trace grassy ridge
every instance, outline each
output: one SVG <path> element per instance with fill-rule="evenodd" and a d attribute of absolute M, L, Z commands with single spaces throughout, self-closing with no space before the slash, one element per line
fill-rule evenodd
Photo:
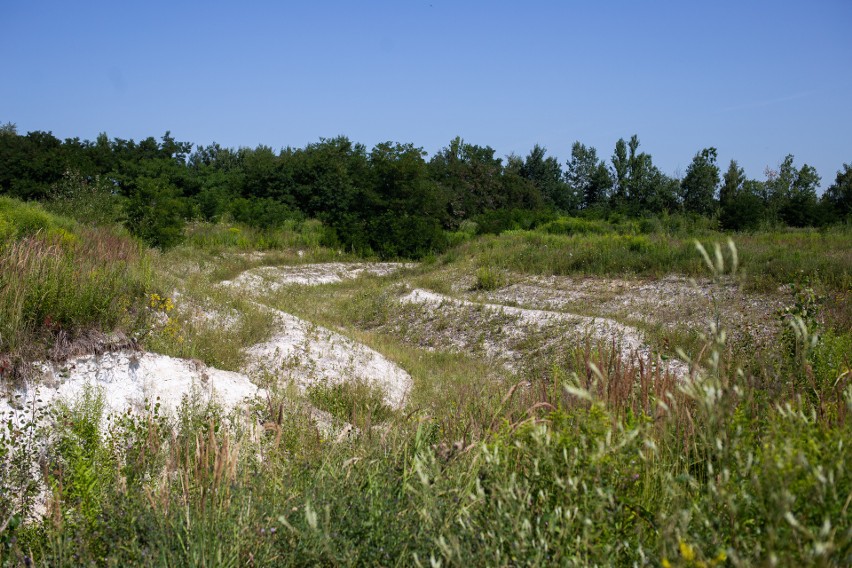
<path fill-rule="evenodd" d="M 69 339 L 88 331 L 108 332 L 118 328 L 131 329 L 142 315 L 141 308 L 150 285 L 151 271 L 145 252 L 135 241 L 105 228 L 87 228 L 48 213 L 38 206 L 0 197 L 0 344 L 0 352 L 8 353 L 50 344 L 50 338 L 62 333 Z"/>
<path fill-rule="evenodd" d="M 551 234 L 545 230 L 531 231 L 510 231 L 498 236 L 487 236 L 469 242 L 446 254 L 451 263 L 455 258 L 468 262 L 472 259 L 478 266 L 495 267 L 527 274 L 557 275 L 646 276 L 662 276 L 673 273 L 691 276 L 705 276 L 704 263 L 695 250 L 695 236 L 672 236 L 664 233 L 628 234 L 614 231 L 602 233 Z M 740 253 L 742 270 L 747 274 L 746 285 L 769 290 L 803 276 L 807 276 L 837 290 L 848 289 L 852 283 L 852 250 L 848 244 L 852 239 L 852 231 L 846 227 L 822 231 L 810 230 L 789 230 L 733 235 Z M 724 242 L 730 235 L 708 232 L 696 236 L 704 242 Z"/>

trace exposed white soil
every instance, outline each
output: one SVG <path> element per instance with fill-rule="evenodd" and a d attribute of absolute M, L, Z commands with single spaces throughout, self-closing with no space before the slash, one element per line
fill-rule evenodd
<path fill-rule="evenodd" d="M 384 276 L 405 268 L 416 266 L 410 263 L 349 263 L 335 262 L 285 266 L 268 266 L 256 268 L 245 271 L 232 280 L 224 281 L 220 284 L 228 286 L 235 286 L 255 292 L 273 292 L 285 286 L 294 285 L 304 285 L 308 286 L 340 282 L 344 280 L 353 279 L 365 274 Z"/>
<path fill-rule="evenodd" d="M 487 354 L 505 361 L 511 369 L 519 357 L 514 346 L 537 331 L 549 329 L 561 338 L 584 339 L 614 343 L 619 347 L 624 358 L 640 356 L 647 365 L 654 365 L 657 359 L 643 341 L 641 332 L 635 328 L 608 318 L 578 315 L 565 312 L 522 308 L 500 304 L 484 303 L 463 300 L 420 289 L 416 289 L 401 298 L 402 303 L 428 306 L 432 313 L 439 313 L 455 322 L 455 327 L 459 330 L 459 322 L 477 322 L 477 328 L 495 328 L 489 336 L 478 334 L 478 339 Z M 677 377 L 685 377 L 689 372 L 688 366 L 679 360 L 667 360 L 664 366 Z M 471 335 L 463 331 L 446 334 L 454 338 L 456 348 L 464 349 L 471 348 L 470 341 Z"/>
<path fill-rule="evenodd" d="M 202 302 L 198 302 L 186 297 L 177 290 L 173 290 L 172 297 L 176 302 L 178 314 L 194 325 L 217 328 L 227 331 L 235 329 L 239 326 L 242 316 L 240 312 L 232 308 L 216 306 L 211 298 L 207 298 Z"/>
<path fill-rule="evenodd" d="M 648 325 L 661 325 L 668 329 L 683 328 L 706 332 L 710 322 L 717 318 L 734 342 L 742 342 L 765 346 L 774 339 L 779 329 L 779 319 L 773 315 L 784 305 L 784 293 L 764 294 L 745 292 L 733 282 L 714 283 L 708 280 L 695 281 L 684 277 L 672 276 L 654 280 L 633 280 L 593 277 L 577 278 L 558 276 L 544 277 L 531 277 L 476 298 L 491 302 L 561 311 L 574 311 Z"/>
<path fill-rule="evenodd" d="M 200 362 L 151 353 L 123 351 L 73 358 L 63 363 L 37 363 L 37 381 L 23 385 L 8 397 L 0 397 L 0 415 L 16 414 L 23 420 L 27 414 L 12 411 L 47 407 L 58 400 L 72 402 L 79 397 L 87 386 L 103 389 L 106 414 L 125 412 L 128 408 L 141 411 L 147 403 L 159 402 L 163 410 L 173 413 L 188 395 L 203 403 L 216 401 L 227 413 L 266 394 L 250 378 L 266 372 L 293 382 L 303 391 L 312 384 L 322 383 L 331 385 L 353 380 L 368 382 L 382 389 L 387 404 L 396 408 L 401 407 L 411 386 L 411 378 L 409 374 L 377 352 L 340 334 L 312 324 L 289 314 L 275 310 L 280 330 L 268 341 L 251 347 L 247 352 L 249 362 L 243 374 L 209 367 Z M 323 427 L 329 418 L 318 410 L 313 418 Z"/>
<path fill-rule="evenodd" d="M 385 403 L 394 408 L 402 407 L 412 382 L 408 373 L 376 351 L 338 333 L 278 310 L 274 310 L 279 322 L 279 331 L 269 341 L 251 347 L 247 353 L 250 361 L 248 371 L 252 375 L 267 373 L 291 381 L 303 391 L 313 384 L 333 385 L 348 381 L 357 381 L 369 383 L 381 389 L 385 396 Z"/>
<path fill-rule="evenodd" d="M 61 364 L 53 363 L 38 365 L 41 375 L 37 384 L 26 384 L 9 399 L 0 398 L 0 413 L 7 415 L 14 410 L 30 410 L 34 407 L 46 407 L 58 400 L 73 401 L 79 397 L 87 386 L 99 388 L 103 391 L 106 414 L 124 412 L 129 408 L 142 411 L 147 401 L 152 405 L 159 402 L 164 411 L 174 413 L 186 396 L 197 396 L 200 402 L 216 401 L 228 412 L 264 393 L 246 375 L 212 368 L 197 361 L 187 360 L 156 354 L 131 351 L 121 351 L 75 358 Z"/>

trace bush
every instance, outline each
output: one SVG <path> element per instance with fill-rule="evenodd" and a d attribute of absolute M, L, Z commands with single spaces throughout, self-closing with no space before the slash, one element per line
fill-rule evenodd
<path fill-rule="evenodd" d="M 162 249 L 166 249 L 180 242 L 184 225 L 182 210 L 184 203 L 178 198 L 176 189 L 166 181 L 159 179 L 140 177 L 135 182 L 125 206 L 126 224 L 129 231 L 150 246 Z"/>
<path fill-rule="evenodd" d="M 228 209 L 234 221 L 251 227 L 263 229 L 273 229 L 283 227 L 289 222 L 301 220 L 303 215 L 277 200 L 269 198 L 256 198 L 252 199 L 238 198 L 232 201 Z"/>
<path fill-rule="evenodd" d="M 114 192 L 115 188 L 107 178 L 98 176 L 87 178 L 76 172 L 66 172 L 61 180 L 52 187 L 49 195 L 49 199 L 44 202 L 45 208 L 56 214 L 74 219 L 79 222 L 92 225 L 103 226 L 116 224 L 120 222 L 123 209 L 123 198 Z"/>
<path fill-rule="evenodd" d="M 36 203 L 25 203 L 15 199 L 0 196 L 0 249 L 6 243 L 16 239 L 32 236 L 40 233 L 44 236 L 68 235 L 73 229 L 74 225 L 73 221 L 51 214 L 44 210 L 42 206 Z"/>
<path fill-rule="evenodd" d="M 543 233 L 561 235 L 586 234 L 604 234 L 614 232 L 614 227 L 602 220 L 590 220 L 568 217 L 560 217 L 560 218 L 544 225 L 540 229 Z"/>
<path fill-rule="evenodd" d="M 477 270 L 475 282 L 473 286 L 473 290 L 490 291 L 496 290 L 505 285 L 505 279 L 503 274 L 499 271 L 490 267 L 482 267 Z"/>
<path fill-rule="evenodd" d="M 500 209 L 476 215 L 473 220 L 477 227 L 477 234 L 499 234 L 505 231 L 516 230 L 531 230 L 554 219 L 557 215 L 549 210 Z M 460 226 L 459 230 L 463 230 Z"/>

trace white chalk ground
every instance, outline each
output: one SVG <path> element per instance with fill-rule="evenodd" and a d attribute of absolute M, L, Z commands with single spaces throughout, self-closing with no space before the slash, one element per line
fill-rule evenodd
<path fill-rule="evenodd" d="M 263 373 L 291 382 L 303 392 L 313 384 L 335 385 L 347 381 L 360 381 L 370 383 L 381 389 L 387 405 L 398 408 L 404 405 L 413 380 L 408 373 L 376 351 L 343 335 L 274 309 L 279 328 L 272 338 L 247 350 L 248 362 L 240 374 L 207 367 L 201 363 L 155 354 L 124 351 L 76 358 L 61 364 L 44 364 L 42 379 L 0 399 L 0 413 L 7 414 L 16 408 L 48 405 L 59 399 L 71 401 L 82 393 L 86 384 L 103 388 L 107 412 L 122 412 L 129 408 L 140 410 L 146 401 L 159 402 L 164 410 L 174 411 L 188 394 L 200 396 L 202 401 L 214 399 L 227 411 L 266 394 L 254 383 Z M 636 353 L 652 364 L 654 357 L 637 329 L 609 318 L 584 316 L 558 311 L 522 308 L 493 303 L 483 303 L 458 299 L 421 289 L 416 289 L 402 298 L 403 302 L 445 308 L 483 309 L 517 318 L 519 325 L 504 331 L 509 334 L 523 334 L 525 328 L 559 324 L 569 333 L 604 340 L 616 339 L 625 357 Z M 222 284 L 250 291 L 272 291 L 287 285 L 316 285 L 356 278 L 363 274 L 384 275 L 415 265 L 400 263 L 324 263 L 250 269 Z M 678 376 L 686 376 L 690 369 L 681 361 L 669 360 L 666 365 Z M 240 315 L 216 313 L 211 316 L 229 323 Z M 206 307 L 197 307 L 199 320 L 207 317 Z"/>
<path fill-rule="evenodd" d="M 384 276 L 405 268 L 416 266 L 410 263 L 318 263 L 289 266 L 266 266 L 248 270 L 242 273 L 232 280 L 227 280 L 220 283 L 226 286 L 232 286 L 256 292 L 260 291 L 273 292 L 285 286 L 294 285 L 316 285 L 340 282 L 344 280 L 353 279 L 365 274 Z"/>
<path fill-rule="evenodd" d="M 357 381 L 369 383 L 381 389 L 385 396 L 385 403 L 394 408 L 402 407 L 413 382 L 408 373 L 373 349 L 337 333 L 278 310 L 274 310 L 279 321 L 279 332 L 267 342 L 253 346 L 248 351 L 250 363 L 248 369 L 249 374 L 267 373 L 292 381 L 303 391 L 312 384 L 323 383 L 329 385 L 339 384 L 348 381 Z"/>
<path fill-rule="evenodd" d="M 10 398 L 0 398 L 0 414 L 7 416 L 15 410 L 46 407 L 59 400 L 64 400 L 70 403 L 79 398 L 87 386 L 102 389 L 106 414 L 124 412 L 129 408 L 140 412 L 147 401 L 153 404 L 159 402 L 163 411 L 174 413 L 185 396 L 194 395 L 203 403 L 213 400 L 229 411 L 252 399 L 264 394 L 246 375 L 208 367 L 202 363 L 157 354 L 128 351 L 119 351 L 96 356 L 86 356 L 73 359 L 61 364 L 39 364 L 42 375 L 36 384 L 26 384 Z"/>
<path fill-rule="evenodd" d="M 385 395 L 385 403 L 394 408 L 403 406 L 412 382 L 408 373 L 379 353 L 342 335 L 278 310 L 261 306 L 274 312 L 278 321 L 278 330 L 271 339 L 247 349 L 248 361 L 242 373 L 219 370 L 198 362 L 150 353 L 124 351 L 74 358 L 63 363 L 37 364 L 41 377 L 0 399 L 0 416 L 16 414 L 24 421 L 25 414 L 12 412 L 17 409 L 45 408 L 60 399 L 71 403 L 82 394 L 87 385 L 104 390 L 106 414 L 123 412 L 129 409 L 142 410 L 147 400 L 152 404 L 159 401 L 164 411 L 175 412 L 185 396 L 198 396 L 203 403 L 213 400 L 229 412 L 266 394 L 252 381 L 264 373 L 292 382 L 303 392 L 312 384 L 336 385 L 348 381 L 359 381 L 376 385 Z M 330 263 L 326 265 L 307 265 L 263 273 L 270 285 L 301 284 L 309 285 L 357 277 L 361 273 L 386 274 L 407 265 L 390 263 L 376 264 L 358 264 Z M 247 271 L 235 280 L 250 288 L 258 285 L 253 271 Z M 203 309 L 196 307 L 199 319 L 210 317 Z M 227 313 L 226 324 L 236 319 L 239 314 Z M 282 281 L 271 280 L 277 273 Z M 304 268 L 304 274 L 299 275 L 298 268 Z"/>
<path fill-rule="evenodd" d="M 401 298 L 401 302 L 442 307 L 457 307 L 483 309 L 516 317 L 522 325 L 540 327 L 553 323 L 559 323 L 570 327 L 572 335 L 589 337 L 596 340 L 615 340 L 620 347 L 623 357 L 628 358 L 634 353 L 642 357 L 646 364 L 653 365 L 656 359 L 649 348 L 643 341 L 641 332 L 637 329 L 608 318 L 584 316 L 564 312 L 521 308 L 499 304 L 481 303 L 458 299 L 421 289 L 416 289 Z M 670 372 L 680 378 L 686 377 L 689 373 L 689 367 L 681 361 L 669 360 L 665 362 Z"/>

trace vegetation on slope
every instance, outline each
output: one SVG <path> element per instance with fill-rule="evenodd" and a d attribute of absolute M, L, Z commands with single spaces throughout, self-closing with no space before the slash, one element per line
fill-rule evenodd
<path fill-rule="evenodd" d="M 70 220 L 48 213 L 38 205 L 0 197 L 0 355 L 15 355 L 27 351 L 29 356 L 43 355 L 38 350 L 61 343 L 66 345 L 93 332 L 131 331 L 138 328 L 144 315 L 145 296 L 150 286 L 151 271 L 145 251 L 136 241 L 107 228 L 95 228 L 80 226 Z"/>
<path fill-rule="evenodd" d="M 9 565 L 438 565 L 609 565 L 734 566 L 767 563 L 840 566 L 852 563 L 852 445 L 852 393 L 848 229 L 758 232 L 738 237 L 740 265 L 748 285 L 764 289 L 788 285 L 792 300 L 782 314 L 785 329 L 770 352 L 744 354 L 717 329 L 685 354 L 695 372 L 684 384 L 634 362 L 622 362 L 611 344 L 564 345 L 549 369 L 514 375 L 471 353 L 424 350 L 383 329 L 397 281 L 368 280 L 306 289 L 285 289 L 267 299 L 321 324 L 339 326 L 403 364 L 416 380 L 408 408 L 390 410 L 370 388 L 314 388 L 309 400 L 360 429 L 341 441 L 321 434 L 310 419 L 306 401 L 268 376 L 269 397 L 255 403 L 248 416 L 231 416 L 187 398 L 177 416 L 163 416 L 155 402 L 143 413 L 103 417 L 103 393 L 94 391 L 47 414 L 19 411 L 0 435 L 0 562 Z M 263 336 L 266 323 L 247 298 L 231 297 L 214 284 L 255 265 L 340 258 L 316 223 L 294 219 L 291 226 L 252 228 L 234 224 L 191 225 L 179 244 L 160 257 L 110 229 L 76 224 L 32 204 L 1 198 L 0 301 L 3 350 L 54 344 L 60 335 L 131 328 L 154 299 L 150 293 L 180 288 L 186 294 L 167 315 L 174 328 L 159 327 L 146 339 L 153 348 L 239 367 L 239 346 Z M 578 219 L 553 215 L 543 224 L 494 236 L 476 236 L 477 228 L 460 227 L 462 245 L 424 263 L 413 278 L 439 284 L 455 271 L 467 274 L 485 290 L 503 286 L 502 276 L 513 273 L 624 276 L 708 275 L 692 239 L 722 240 L 711 228 L 672 228 L 678 220 Z M 183 305 L 208 300 L 219 310 L 247 313 L 244 326 L 223 333 L 180 313 Z M 716 281 L 733 278 L 724 268 L 710 275 Z M 40 488 L 48 491 L 44 511 L 37 505 Z"/>

